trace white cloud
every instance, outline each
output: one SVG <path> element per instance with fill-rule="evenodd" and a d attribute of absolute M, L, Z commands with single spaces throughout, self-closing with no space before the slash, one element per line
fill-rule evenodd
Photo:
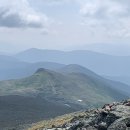
<path fill-rule="evenodd" d="M 26 0 L 1 0 L 0 3 L 0 25 L 1 27 L 16 28 L 20 27 L 25 28 L 42 28 L 48 25 L 49 21 L 48 17 L 45 15 L 41 13 L 37 12 L 32 8 L 30 6 L 28 1 Z"/>
<path fill-rule="evenodd" d="M 127 6 L 122 4 L 120 4 L 122 3 L 118 1 L 120 0 L 116 1 L 118 0 L 104 0 L 106 1 L 100 0 L 87 0 L 83 2 L 86 2 L 84 3 L 80 2 L 81 6 L 81 11 L 80 9 L 81 14 L 85 16 L 85 17 L 89 17 L 98 19 L 102 18 L 103 19 L 107 18 L 108 19 L 115 17 L 126 15 L 128 13 L 127 10 Z"/>
<path fill-rule="evenodd" d="M 130 21 L 130 12 L 129 8 L 130 2 L 127 0 L 126 1 L 120 0 L 81 0 L 83 1 L 78 0 L 78 1 L 80 4 L 81 10 L 80 8 L 80 13 L 83 17 L 83 21 L 82 22 L 83 24 L 88 26 L 93 31 L 95 30 L 95 26 L 99 30 L 103 29 L 105 31 L 102 33 L 106 33 L 108 35 L 113 36 L 124 37 L 128 37 L 130 32 L 130 29 L 128 28 Z"/>

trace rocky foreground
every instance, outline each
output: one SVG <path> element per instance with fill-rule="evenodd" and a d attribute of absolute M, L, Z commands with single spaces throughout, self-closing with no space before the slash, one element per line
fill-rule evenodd
<path fill-rule="evenodd" d="M 73 114 L 67 115 L 70 117 L 65 116 L 47 122 L 45 123 L 40 123 L 37 125 L 35 125 L 31 128 L 28 130 L 130 130 L 130 100 L 126 100 L 119 103 L 115 102 L 111 104 L 107 104 L 102 107 L 104 108 L 91 110 L 89 111 L 81 112 Z"/>

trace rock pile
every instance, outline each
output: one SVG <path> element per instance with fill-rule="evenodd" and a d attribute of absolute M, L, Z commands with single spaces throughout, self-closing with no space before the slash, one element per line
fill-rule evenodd
<path fill-rule="evenodd" d="M 53 127 L 49 129 L 49 127 L 47 130 L 130 130 L 130 100 L 126 100 L 119 103 L 115 103 L 109 104 L 104 105 L 102 109 L 98 109 L 94 110 L 86 111 L 86 115 L 80 117 L 74 117 L 71 121 L 67 123 L 62 125 L 63 126 L 53 126 Z M 44 130 L 46 129 L 38 129 L 40 130 Z"/>

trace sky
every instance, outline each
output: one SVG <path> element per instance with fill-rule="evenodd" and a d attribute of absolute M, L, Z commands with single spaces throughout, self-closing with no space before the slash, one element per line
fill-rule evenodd
<path fill-rule="evenodd" d="M 15 52 L 23 50 L 30 48 L 51 49 L 62 50 L 66 50 L 87 49 L 109 53 L 123 55 L 130 55 L 130 7 L 130 0 L 0 0 L 0 52 Z"/>

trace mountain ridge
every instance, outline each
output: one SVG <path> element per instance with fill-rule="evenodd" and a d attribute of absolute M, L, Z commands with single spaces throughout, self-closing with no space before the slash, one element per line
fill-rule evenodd
<path fill-rule="evenodd" d="M 130 56 L 116 56 L 104 54 L 96 52 L 85 50 L 66 51 L 48 50 L 37 49 L 33 49 L 32 49 L 30 53 L 30 49 L 15 55 L 13 56 L 21 60 L 31 62 L 48 61 L 60 63 L 65 64 L 78 64 L 86 67 L 101 75 L 108 75 L 112 76 L 125 75 L 129 75 L 130 57 Z M 34 50 L 36 50 L 37 53 L 36 54 Z"/>
<path fill-rule="evenodd" d="M 113 99 L 117 99 L 118 95 L 120 95 L 119 98 L 121 98 L 125 97 L 121 91 L 117 89 L 112 88 L 110 84 L 106 84 L 106 83 L 102 81 L 91 76 L 88 76 L 91 74 L 86 75 L 81 73 L 73 73 L 65 75 L 51 70 L 43 69 L 38 69 L 33 75 L 26 78 L 16 80 L 2 81 L 0 83 L 0 94 L 10 95 L 14 94 L 27 95 L 34 95 L 32 96 L 39 95 L 50 100 L 56 99 L 58 102 L 58 100 L 63 102 L 66 101 L 71 103 L 82 104 L 82 105 L 94 103 L 94 104 L 101 100 L 101 98 L 103 102 L 105 101 L 103 96 L 106 96 L 108 101 L 110 100 L 111 102 L 113 95 Z M 83 102 L 79 102 L 78 100 L 83 100 Z M 116 94 L 111 95 L 111 93 L 113 93 L 115 92 Z M 114 96 L 117 94 L 117 97 Z M 110 90 L 110 94 L 109 92 Z"/>

